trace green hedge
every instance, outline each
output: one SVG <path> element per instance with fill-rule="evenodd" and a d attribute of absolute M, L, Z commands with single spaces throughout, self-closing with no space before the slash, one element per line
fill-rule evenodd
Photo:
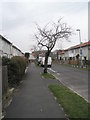
<path fill-rule="evenodd" d="M 16 56 L 14 57 L 13 57 L 10 59 L 6 58 L 2 58 L 2 61 L 3 65 L 7 65 L 8 67 L 8 80 L 9 86 L 13 87 L 17 86 L 20 82 L 24 73 L 25 73 L 26 65 L 26 59 L 24 57 Z"/>
<path fill-rule="evenodd" d="M 3 56 L 2 59 L 2 65 L 5 66 L 5 65 L 9 65 L 10 59 L 5 56 Z"/>
<path fill-rule="evenodd" d="M 11 86 L 15 86 L 20 83 L 21 80 L 26 68 L 26 62 L 24 58 L 22 57 L 16 56 L 12 58 L 11 59 L 11 60 L 8 67 L 8 81 Z"/>

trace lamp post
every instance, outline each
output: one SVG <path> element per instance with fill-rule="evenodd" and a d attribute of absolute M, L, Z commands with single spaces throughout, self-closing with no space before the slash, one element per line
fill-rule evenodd
<path fill-rule="evenodd" d="M 75 30 L 79 32 L 79 34 L 80 46 L 80 60 L 81 68 L 83 64 L 82 63 L 82 53 L 81 42 L 81 38 L 80 29 Z"/>

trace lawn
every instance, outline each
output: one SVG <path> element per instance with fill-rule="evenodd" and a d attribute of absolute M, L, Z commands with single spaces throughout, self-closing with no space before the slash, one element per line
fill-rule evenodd
<path fill-rule="evenodd" d="M 89 120 L 90 118 L 89 119 L 88 118 L 88 112 L 90 117 L 90 114 L 88 111 L 88 103 L 81 97 L 66 87 L 62 85 L 49 85 L 49 89 L 53 92 L 54 96 L 57 98 L 57 102 L 63 107 L 64 111 L 69 119 L 72 120 L 74 119 L 72 118 L 77 118 L 81 120 L 81 118 Z"/>
<path fill-rule="evenodd" d="M 41 75 L 45 78 L 57 79 L 54 77 L 56 76 L 51 75 L 53 74 L 47 73 L 41 73 Z"/>

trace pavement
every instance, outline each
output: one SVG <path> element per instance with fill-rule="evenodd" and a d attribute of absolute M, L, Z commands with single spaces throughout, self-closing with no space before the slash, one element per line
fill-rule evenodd
<path fill-rule="evenodd" d="M 0 101 L 0 118 L 2 118 L 2 101 Z"/>
<path fill-rule="evenodd" d="M 1 58 L 0 59 L 0 119 L 2 116 L 2 69 Z"/>
<path fill-rule="evenodd" d="M 56 102 L 55 98 L 52 94 L 48 88 L 48 85 L 51 84 L 59 84 L 61 83 L 57 80 L 51 79 L 45 79 L 41 77 L 40 73 L 43 72 L 43 69 L 34 65 L 34 63 L 31 63 L 29 66 L 27 71 L 24 77 L 23 76 L 23 81 L 20 86 L 18 90 L 13 94 L 13 98 L 12 102 L 8 108 L 6 108 L 6 111 L 5 118 L 65 118 L 65 120 L 66 120 L 66 117 L 64 112 L 61 106 Z"/>
<path fill-rule="evenodd" d="M 54 75 L 55 75 L 58 80 L 63 84 L 79 95 L 85 99 L 86 101 L 90 102 L 88 98 L 89 90 L 88 90 L 90 82 L 88 80 L 88 71 L 77 69 L 79 68 L 75 68 L 63 65 L 57 64 L 56 63 L 52 65 L 52 68 L 49 68 L 48 71 Z"/>

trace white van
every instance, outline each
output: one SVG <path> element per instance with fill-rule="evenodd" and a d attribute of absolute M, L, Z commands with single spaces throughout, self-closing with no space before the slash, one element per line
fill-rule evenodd
<path fill-rule="evenodd" d="M 52 65 L 52 58 L 50 57 L 48 57 L 48 64 L 47 62 L 48 67 L 51 67 Z M 44 66 L 45 61 L 45 57 L 42 57 L 41 64 L 41 66 Z"/>
<path fill-rule="evenodd" d="M 39 57 L 38 60 L 38 65 L 42 64 L 41 63 L 42 57 Z"/>

